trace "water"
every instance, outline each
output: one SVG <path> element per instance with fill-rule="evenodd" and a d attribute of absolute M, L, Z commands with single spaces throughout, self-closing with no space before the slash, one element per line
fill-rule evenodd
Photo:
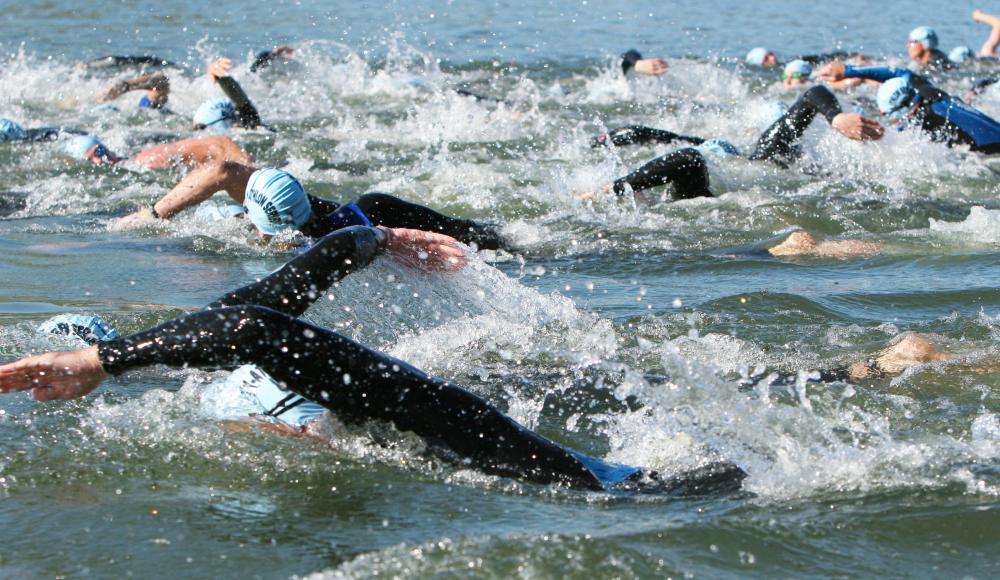
<path fill-rule="evenodd" d="M 997 575 L 1000 411 L 996 339 L 1000 335 L 998 162 L 892 131 L 880 144 L 851 144 L 819 125 L 803 141 L 818 176 L 730 160 L 712 162 L 714 198 L 662 204 L 656 192 L 635 203 L 581 204 L 570 193 L 594 188 L 670 147 L 591 151 L 586 140 L 606 128 L 634 122 L 730 140 L 747 150 L 767 122 L 768 103 L 797 96 L 774 86 L 776 75 L 744 70 L 729 61 L 764 43 L 783 56 L 842 47 L 900 60 L 906 31 L 920 23 L 936 26 L 945 50 L 958 43 L 978 47 L 987 31 L 967 18 L 974 4 L 897 3 L 882 12 L 854 0 L 835 4 L 709 2 L 677 8 L 656 3 L 462 2 L 193 4 L 3 3 L 0 18 L 0 114 L 30 126 L 66 124 L 96 131 L 113 149 L 131 154 L 153 140 L 190 135 L 186 118 L 217 90 L 201 75 L 204 61 L 224 53 L 243 63 L 251 52 L 276 43 L 295 42 L 299 57 L 287 69 L 238 77 L 277 133 L 239 132 L 234 137 L 262 162 L 283 165 L 315 193 L 343 201 L 370 190 L 386 191 L 458 215 L 500 222 L 520 242 L 521 256 L 483 253 L 459 275 L 417 275 L 385 259 L 343 282 L 310 318 L 469 387 L 551 438 L 605 457 L 673 471 L 720 453 L 748 470 L 748 496 L 684 501 L 575 492 L 490 477 L 423 458 L 417 440 L 386 428 L 349 429 L 330 421 L 327 442 L 290 440 L 266 433 L 231 433 L 219 427 L 230 401 L 224 374 L 150 368 L 114 379 L 87 400 L 37 405 L 21 394 L 0 400 L 0 571 L 2 575 L 195 576 L 664 576 Z M 239 223 L 205 223 L 186 213 L 163 230 L 109 233 L 109 220 L 159 197 L 178 179 L 178 173 L 114 172 L 71 164 L 50 145 L 0 148 L 4 180 L 0 193 L 0 359 L 77 345 L 34 333 L 34 325 L 57 312 L 98 313 L 126 333 L 178 315 L 279 266 L 288 256 L 258 246 Z M 957 358 L 860 385 L 813 383 L 739 391 L 733 380 L 757 367 L 804 373 L 867 358 L 905 330 L 922 332 Z M 118 75 L 76 71 L 71 63 L 107 54 L 149 51 L 184 65 L 172 73 L 174 117 L 135 111 L 124 97 L 120 113 L 93 112 L 91 96 Z M 752 250 L 798 227 L 826 237 L 878 241 L 883 253 L 861 259 L 773 259 Z M 662 78 L 622 80 L 613 70 L 613 55 L 630 47 L 670 57 L 672 71 Z M 504 106 L 473 102 L 450 91 L 457 86 L 508 100 Z M 965 72 L 942 81 L 953 92 L 968 86 Z M 980 103 L 992 115 L 1000 115 L 1000 98 Z"/>

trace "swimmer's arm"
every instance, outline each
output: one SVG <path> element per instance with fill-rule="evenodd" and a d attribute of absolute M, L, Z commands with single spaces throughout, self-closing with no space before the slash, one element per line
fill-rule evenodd
<path fill-rule="evenodd" d="M 858 78 L 883 82 L 894 78 L 913 74 L 908 68 L 886 67 L 861 67 L 850 65 L 844 65 L 844 78 Z"/>
<path fill-rule="evenodd" d="M 262 51 L 258 53 L 250 67 L 250 72 L 257 72 L 271 65 L 274 60 L 278 58 L 286 58 L 294 52 L 294 48 L 287 46 L 278 46 L 271 50 Z"/>
<path fill-rule="evenodd" d="M 815 87 L 803 94 L 802 99 L 812 107 L 813 109 L 821 114 L 832 124 L 834 119 L 843 112 L 841 106 L 835 95 L 829 90 L 824 87 Z"/>
<path fill-rule="evenodd" d="M 353 226 L 333 232 L 321 239 L 306 252 L 288 262 L 281 268 L 265 278 L 227 294 L 206 307 L 210 309 L 247 304 L 253 304 L 268 307 L 293 316 L 300 316 L 336 282 L 353 272 L 363 269 L 387 246 L 389 234 L 378 228 L 362 226 Z"/>
<path fill-rule="evenodd" d="M 150 101 L 157 107 L 166 104 L 170 90 L 169 79 L 163 73 L 154 73 L 133 79 L 120 81 L 107 89 L 97 97 L 97 102 L 105 102 L 113 100 L 128 92 L 136 90 L 149 90 Z"/>
<path fill-rule="evenodd" d="M 240 85 L 228 72 L 232 67 L 231 59 L 221 58 L 210 63 L 208 70 L 209 77 L 218 84 L 224 93 L 235 104 L 238 121 L 245 128 L 255 128 L 263 124 L 258 112 Z"/>

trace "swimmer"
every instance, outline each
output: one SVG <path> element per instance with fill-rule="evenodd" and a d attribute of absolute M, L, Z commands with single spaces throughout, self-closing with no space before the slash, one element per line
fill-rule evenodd
<path fill-rule="evenodd" d="M 455 459 L 489 473 L 540 483 L 597 491 L 642 491 L 685 495 L 737 492 L 747 474 L 735 464 L 720 460 L 668 478 L 638 467 L 610 463 L 564 447 L 518 424 L 487 401 L 458 385 L 427 375 L 407 363 L 371 349 L 341 335 L 298 318 L 338 280 L 372 262 L 378 254 L 428 257 L 432 260 L 449 262 L 463 254 L 453 239 L 434 233 L 356 226 L 334 232 L 266 278 L 227 294 L 202 310 L 120 339 L 103 342 L 82 350 L 42 354 L 0 366 L 0 393 L 29 390 L 37 401 L 72 399 L 87 395 L 107 377 L 158 364 L 189 368 L 229 368 L 253 363 L 291 392 L 325 407 L 347 422 L 379 420 L 393 423 L 400 431 L 411 431 Z"/>
<path fill-rule="evenodd" d="M 661 75 L 669 71 L 669 65 L 664 59 L 659 57 L 651 58 L 643 58 L 641 54 L 634 49 L 631 49 L 623 54 L 621 66 L 623 75 L 627 75 L 633 69 L 636 73 L 651 76 L 656 76 Z"/>
<path fill-rule="evenodd" d="M 259 72 L 271 66 L 277 62 L 291 58 L 296 49 L 290 46 L 285 45 L 281 46 L 277 46 L 272 49 L 258 52 L 249 67 L 250 72 Z"/>
<path fill-rule="evenodd" d="M 794 88 L 808 85 L 816 80 L 813 76 L 813 66 L 809 63 L 800 59 L 792 61 L 785 65 L 782 75 L 782 83 L 785 88 Z M 842 79 L 841 81 L 824 83 L 829 87 L 836 90 L 843 90 L 857 86 L 865 82 L 861 79 Z"/>
<path fill-rule="evenodd" d="M 769 254 L 780 257 L 793 256 L 802 256 L 847 258 L 877 254 L 882 250 L 879 243 L 854 239 L 842 240 L 823 240 L 819 241 L 806 231 L 797 231 L 792 233 L 783 241 L 767 250 Z"/>
<path fill-rule="evenodd" d="M 819 71 L 820 76 L 827 79 L 860 78 L 881 82 L 876 99 L 880 111 L 888 117 L 905 124 L 901 126 L 917 126 L 930 135 L 933 140 L 943 142 L 950 146 L 968 145 L 972 151 L 988 154 L 1000 153 L 1000 123 L 962 101 L 937 88 L 924 77 L 904 68 L 882 67 L 856 67 L 839 63 L 831 63 Z"/>
<path fill-rule="evenodd" d="M 236 124 L 245 129 L 255 129 L 259 127 L 266 127 L 262 121 L 258 111 L 237 81 L 229 73 L 232 67 L 232 61 L 227 58 L 219 58 L 208 65 L 208 75 L 222 90 L 227 98 L 216 98 L 202 103 L 196 111 L 192 121 L 193 128 L 200 131 L 209 128 L 227 129 Z"/>
<path fill-rule="evenodd" d="M 185 209 L 203 202 L 219 191 L 224 191 L 239 204 L 245 206 L 248 217 L 263 240 L 287 230 L 296 230 L 309 237 L 320 238 L 336 230 L 355 225 L 409 228 L 442 233 L 482 249 L 498 249 L 507 247 L 507 243 L 493 226 L 442 215 L 428 208 L 382 193 L 367 193 L 352 202 L 342 205 L 307 194 L 297 180 L 287 172 L 273 168 L 259 169 L 247 164 L 231 161 L 210 163 L 189 173 L 169 192 L 150 207 L 121 218 L 112 229 L 127 229 L 144 226 L 156 219 L 168 219 Z"/>
<path fill-rule="evenodd" d="M 159 72 L 130 79 L 119 81 L 102 91 L 97 97 L 98 103 L 105 103 L 116 99 L 127 92 L 138 90 L 146 91 L 145 95 L 138 101 L 138 108 L 146 108 L 161 109 L 165 107 L 169 98 L 170 84 L 167 76 Z"/>
<path fill-rule="evenodd" d="M 131 56 L 114 55 L 98 58 L 85 63 L 81 63 L 75 66 L 81 69 L 101 69 L 135 67 L 173 67 L 177 68 L 178 65 L 168 60 L 148 55 Z"/>
<path fill-rule="evenodd" d="M 941 71 L 953 69 L 955 65 L 938 47 L 939 41 L 936 32 L 930 27 L 922 26 L 912 30 L 908 35 L 907 44 L 908 57 L 919 67 L 929 71 Z"/>
<path fill-rule="evenodd" d="M 782 66 L 782 64 L 776 57 L 775 52 L 763 47 L 755 47 L 747 53 L 744 60 L 747 64 L 760 67 L 767 68 Z M 831 51 L 833 52 L 808 55 L 802 55 L 790 61 L 800 60 L 814 66 L 823 63 L 835 60 L 854 59 L 864 59 L 864 55 L 860 53 L 852 53 L 841 51 Z"/>
<path fill-rule="evenodd" d="M 76 160 L 87 161 L 100 166 L 105 165 L 114 166 L 126 162 L 150 169 L 156 170 L 182 166 L 189 168 L 195 168 L 214 161 L 221 162 L 230 161 L 242 163 L 253 163 L 251 156 L 231 139 L 224 136 L 210 136 L 181 140 L 149 147 L 129 158 L 119 157 L 93 135 L 82 135 L 71 138 L 63 144 L 63 150 L 68 156 Z"/>

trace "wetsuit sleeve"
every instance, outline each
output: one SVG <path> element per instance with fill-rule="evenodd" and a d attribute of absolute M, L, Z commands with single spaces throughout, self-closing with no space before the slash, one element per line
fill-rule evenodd
<path fill-rule="evenodd" d="M 653 187 L 674 184 L 674 199 L 684 199 L 712 195 L 709 189 L 709 175 L 707 165 L 701 153 L 692 148 L 685 148 L 654 159 L 626 176 L 613 181 L 613 190 L 618 195 L 625 195 L 627 185 L 634 193 Z"/>
<path fill-rule="evenodd" d="M 850 65 L 845 65 L 845 78 L 860 78 L 884 82 L 892 78 L 900 77 L 909 74 L 914 74 L 908 68 L 886 67 L 858 67 Z"/>
<path fill-rule="evenodd" d="M 364 268 L 383 250 L 386 234 L 373 228 L 356 226 L 339 230 L 324 237 L 303 254 L 291 260 L 281 268 L 265 278 L 229 293 L 207 306 L 206 309 L 216 309 L 237 305 L 254 304 L 267 307 L 294 316 L 300 315 L 334 283 L 353 272 Z"/>
<path fill-rule="evenodd" d="M 237 118 L 242 127 L 251 129 L 264 125 L 257 110 L 237 81 L 232 76 L 216 77 L 216 79 L 219 85 L 225 94 L 235 105 Z"/>
<path fill-rule="evenodd" d="M 836 96 L 825 86 L 818 85 L 809 89 L 776 121 L 762 134 L 757 143 L 754 153 L 750 155 L 750 160 L 771 160 L 781 165 L 797 156 L 795 145 L 818 114 L 822 114 L 830 124 L 842 110 Z"/>
<path fill-rule="evenodd" d="M 34 128 L 25 130 L 25 140 L 32 142 L 52 141 L 57 140 L 61 131 L 60 128 L 48 127 L 43 128 Z"/>
<path fill-rule="evenodd" d="M 853 57 L 858 55 L 858 53 L 852 53 L 844 51 L 832 51 L 832 52 L 799 56 L 797 60 L 802 60 L 815 66 L 824 63 L 836 60 L 842 60 Z"/>
<path fill-rule="evenodd" d="M 603 133 L 592 139 L 591 144 L 593 148 L 610 145 L 621 146 L 636 144 L 643 144 L 651 142 L 666 144 L 681 141 L 698 145 L 704 142 L 703 138 L 681 135 L 670 131 L 635 125 L 613 129 L 607 133 Z"/>
<path fill-rule="evenodd" d="M 983 79 L 975 82 L 972 86 L 970 90 L 975 94 L 979 94 L 988 87 L 1000 81 L 1000 78 L 993 78 L 989 79 Z"/>
<path fill-rule="evenodd" d="M 642 56 L 636 49 L 631 49 L 622 55 L 622 70 L 623 74 L 627 75 L 629 71 L 635 67 L 636 62 L 642 60 Z"/>

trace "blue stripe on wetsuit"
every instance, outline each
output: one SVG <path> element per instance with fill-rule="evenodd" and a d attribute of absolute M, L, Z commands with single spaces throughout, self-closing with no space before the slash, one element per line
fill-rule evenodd
<path fill-rule="evenodd" d="M 1000 123 L 992 118 L 958 99 L 952 97 L 932 103 L 931 110 L 959 128 L 973 139 L 977 147 L 982 147 L 1000 143 Z"/>
<path fill-rule="evenodd" d="M 341 229 L 347 227 L 359 225 L 372 227 L 372 223 L 369 219 L 360 209 L 355 203 L 351 202 L 342 206 L 335 212 L 327 216 L 326 220 L 333 230 Z"/>
<path fill-rule="evenodd" d="M 874 80 L 880 82 L 884 82 L 893 78 L 905 76 L 909 76 L 913 74 L 909 69 L 892 67 L 858 67 L 850 65 L 845 65 L 845 78 L 860 78 Z"/>
<path fill-rule="evenodd" d="M 563 449 L 579 461 L 603 484 L 606 489 L 610 489 L 643 470 L 639 468 L 622 464 L 612 463 L 566 448 Z"/>

